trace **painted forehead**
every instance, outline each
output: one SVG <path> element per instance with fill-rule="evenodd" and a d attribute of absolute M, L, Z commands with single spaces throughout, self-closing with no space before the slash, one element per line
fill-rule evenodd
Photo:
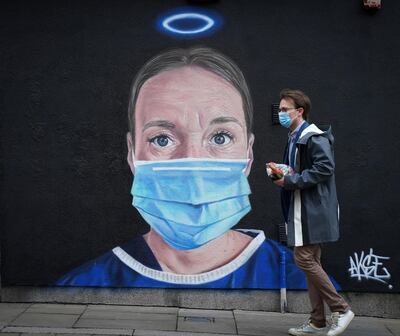
<path fill-rule="evenodd" d="M 217 74 L 209 70 L 204 69 L 198 66 L 186 66 L 164 71 L 152 77 L 145 82 L 141 88 L 138 97 L 136 105 L 136 112 L 144 100 L 149 98 L 153 100 L 162 99 L 171 94 L 182 94 L 183 98 L 189 94 L 196 94 L 199 98 L 202 94 L 204 97 L 221 100 L 232 100 L 232 103 L 237 104 L 239 108 L 243 109 L 242 98 L 239 91 L 229 82 Z"/>
<path fill-rule="evenodd" d="M 208 81 L 214 81 L 220 85 L 237 91 L 237 89 L 229 82 L 226 79 L 210 70 L 203 68 L 199 66 L 193 66 L 189 65 L 171 69 L 165 70 L 148 79 L 143 85 L 141 89 L 150 86 L 159 86 L 161 85 L 167 88 L 173 88 L 174 82 L 178 79 L 182 81 L 189 81 L 195 77 L 202 77 L 207 78 Z M 200 87 L 202 83 L 198 83 Z"/>

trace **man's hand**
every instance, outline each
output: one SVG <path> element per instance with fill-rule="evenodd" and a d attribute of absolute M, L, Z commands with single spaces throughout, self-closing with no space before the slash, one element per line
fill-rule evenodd
<path fill-rule="evenodd" d="M 284 183 L 284 179 L 282 176 L 282 178 L 278 180 L 274 180 L 273 183 L 280 187 L 283 187 Z"/>

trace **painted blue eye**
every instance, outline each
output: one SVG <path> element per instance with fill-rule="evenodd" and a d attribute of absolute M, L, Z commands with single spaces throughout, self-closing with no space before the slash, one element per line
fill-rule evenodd
<path fill-rule="evenodd" d="M 157 137 L 157 141 L 156 139 L 158 145 L 162 147 L 164 147 L 168 145 L 169 139 L 166 137 L 159 137 L 158 139 Z"/>
<path fill-rule="evenodd" d="M 160 147 L 166 147 L 171 145 L 171 141 L 169 137 L 165 135 L 160 135 L 151 139 L 150 142 Z"/>
<path fill-rule="evenodd" d="M 227 134 L 221 133 L 219 133 L 213 136 L 211 141 L 213 144 L 220 145 L 225 145 L 230 143 L 231 141 L 231 137 Z"/>

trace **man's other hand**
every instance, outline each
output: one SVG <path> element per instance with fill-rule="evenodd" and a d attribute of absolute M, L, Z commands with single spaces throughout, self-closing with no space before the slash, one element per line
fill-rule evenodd
<path fill-rule="evenodd" d="M 283 187 L 284 183 L 284 178 L 282 177 L 283 178 L 273 181 L 273 183 L 280 187 Z"/>

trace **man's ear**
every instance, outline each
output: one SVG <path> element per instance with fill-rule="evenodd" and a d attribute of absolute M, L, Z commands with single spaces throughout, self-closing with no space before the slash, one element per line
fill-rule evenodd
<path fill-rule="evenodd" d="M 132 133 L 128 132 L 126 137 L 127 139 L 127 147 L 128 151 L 127 158 L 128 165 L 129 165 L 132 172 L 134 175 L 134 161 L 135 157 L 134 152 L 134 146 L 131 134 Z"/>
<path fill-rule="evenodd" d="M 253 146 L 255 138 L 253 133 L 252 132 L 249 136 L 248 142 L 247 157 L 249 160 L 245 172 L 246 176 L 249 176 L 251 169 L 254 157 L 253 152 Z"/>
<path fill-rule="evenodd" d="M 303 115 L 304 111 L 304 108 L 301 107 L 297 109 L 299 113 L 300 116 L 304 119 Z"/>

